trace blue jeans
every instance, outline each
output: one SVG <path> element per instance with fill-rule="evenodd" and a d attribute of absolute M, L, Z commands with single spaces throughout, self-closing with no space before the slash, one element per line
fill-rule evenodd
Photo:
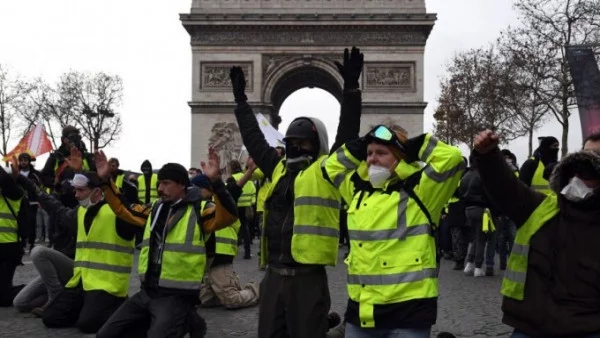
<path fill-rule="evenodd" d="M 431 333 L 431 328 L 423 329 L 364 329 L 346 322 L 345 327 L 345 338 L 429 338 Z"/>
<path fill-rule="evenodd" d="M 510 337 L 511 338 L 536 338 L 536 337 L 528 335 L 519 331 L 515 330 Z M 600 333 L 594 333 L 592 334 L 583 335 L 579 336 L 575 336 L 578 338 L 600 338 Z"/>

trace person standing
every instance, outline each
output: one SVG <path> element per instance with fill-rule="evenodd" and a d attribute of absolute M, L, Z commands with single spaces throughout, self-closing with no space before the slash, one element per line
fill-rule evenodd
<path fill-rule="evenodd" d="M 247 216 L 250 214 L 249 209 L 251 210 L 253 205 L 256 204 L 256 187 L 251 180 L 245 183 L 242 188 L 242 193 L 237 202 L 239 221 L 240 219 L 240 228 L 244 249 L 244 259 L 251 259 L 251 246 L 252 242 L 251 229 L 251 220 Z M 232 160 L 229 164 L 229 169 L 232 174 L 231 178 L 232 182 L 236 183 L 245 175 L 238 160 Z"/>
<path fill-rule="evenodd" d="M 28 238 L 29 250 L 30 254 L 35 245 L 37 237 L 37 231 L 38 208 L 39 204 L 35 198 L 35 196 L 25 196 L 29 206 L 25 210 L 29 226 L 29 234 Z M 39 172 L 34 167 L 32 163 L 34 159 L 29 153 L 24 152 L 24 153 L 19 154 L 18 158 L 19 164 L 19 170 L 20 174 L 29 179 L 37 185 L 41 187 L 41 177 Z M 43 228 L 41 236 L 45 230 Z"/>
<path fill-rule="evenodd" d="M 541 138 L 540 144 L 531 158 L 524 162 L 519 172 L 519 177 L 523 183 L 538 191 L 548 194 L 551 193 L 548 180 L 554 167 L 558 163 L 559 142 L 555 137 L 549 136 Z"/>

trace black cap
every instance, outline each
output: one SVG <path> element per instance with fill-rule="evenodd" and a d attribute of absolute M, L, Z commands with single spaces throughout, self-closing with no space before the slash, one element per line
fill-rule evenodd
<path fill-rule="evenodd" d="M 317 140 L 318 136 L 317 130 L 315 126 L 310 119 L 306 118 L 297 118 L 290 124 L 286 132 L 284 140 L 285 141 L 292 138 L 298 139 Z"/>
<path fill-rule="evenodd" d="M 158 172 L 158 180 L 171 180 L 177 183 L 182 184 L 186 186 L 190 186 L 190 180 L 188 175 L 188 171 L 181 164 L 175 163 L 166 163 Z"/>

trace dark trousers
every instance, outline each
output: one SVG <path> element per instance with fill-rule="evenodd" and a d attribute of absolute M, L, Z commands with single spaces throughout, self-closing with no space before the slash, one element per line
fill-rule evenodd
<path fill-rule="evenodd" d="M 252 238 L 250 232 L 250 226 L 249 221 L 246 216 L 246 208 L 250 207 L 238 207 L 238 215 L 240 222 L 240 229 L 239 234 L 242 239 L 244 247 L 244 257 L 250 257 L 251 253 L 251 248 Z"/>
<path fill-rule="evenodd" d="M 44 324 L 50 328 L 58 328 L 71 327 L 75 326 L 85 333 L 96 333 L 108 319 L 119 307 L 124 302 L 125 298 L 115 296 L 101 290 L 87 291 L 83 291 L 81 287 L 75 288 L 65 288 L 49 305 L 43 313 L 42 318 Z"/>
<path fill-rule="evenodd" d="M 452 244 L 450 224 L 447 219 L 443 219 L 440 221 L 439 234 L 439 245 L 442 251 L 446 253 L 451 253 L 452 251 Z"/>
<path fill-rule="evenodd" d="M 496 247 L 495 232 L 483 232 L 482 225 L 483 227 L 483 220 L 484 208 L 474 206 L 466 208 L 466 214 L 467 222 L 475 231 L 475 237 L 472 243 L 472 247 L 467 256 L 467 262 L 474 263 L 476 268 L 482 268 L 484 260 L 485 258 L 487 267 L 494 267 L 494 259 Z M 487 253 L 486 250 L 486 243 L 487 245 Z"/>
<path fill-rule="evenodd" d="M 498 218 L 496 223 L 497 227 L 497 240 L 498 252 L 500 259 L 500 264 L 501 268 L 505 268 L 507 263 L 507 259 L 511 252 L 516 234 L 516 226 L 507 216 L 503 216 Z"/>
<path fill-rule="evenodd" d="M 466 258 L 468 251 L 469 243 L 473 241 L 474 237 L 474 229 L 469 226 L 461 225 L 463 226 L 455 226 L 451 227 L 452 246 L 453 252 L 453 257 L 456 262 L 464 262 Z"/>
<path fill-rule="evenodd" d="M 35 244 L 37 232 L 37 215 L 38 205 L 29 205 L 27 209 L 28 231 L 28 242 L 31 248 L 34 244 Z"/>
<path fill-rule="evenodd" d="M 300 274 L 293 276 L 280 275 L 271 269 L 267 271 L 260 285 L 259 322 L 258 337 L 265 338 L 325 338 L 328 331 L 328 315 L 331 303 L 326 272 L 324 267 L 320 268 L 315 268 L 310 272 Z"/>
<path fill-rule="evenodd" d="M 96 338 L 119 338 L 117 337 L 140 338 L 144 337 L 151 338 L 169 338 L 182 337 L 189 331 L 188 320 L 190 315 L 194 310 L 194 305 L 197 300 L 189 297 L 177 295 L 150 297 L 146 291 L 142 289 L 126 301 L 110 318 L 97 334 Z"/>
<path fill-rule="evenodd" d="M 0 244 L 0 306 L 12 306 L 13 300 L 15 297 L 24 286 L 25 285 L 13 286 L 13 280 L 16 269 L 20 264 L 22 256 L 22 245 L 18 242 L 13 243 L 4 243 Z"/>

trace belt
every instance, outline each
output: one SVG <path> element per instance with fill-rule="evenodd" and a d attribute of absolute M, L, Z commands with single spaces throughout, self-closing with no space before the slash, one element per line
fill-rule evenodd
<path fill-rule="evenodd" d="M 320 272 L 325 270 L 323 266 L 304 266 L 300 267 L 280 268 L 268 267 L 269 271 L 282 276 L 294 276 Z"/>

